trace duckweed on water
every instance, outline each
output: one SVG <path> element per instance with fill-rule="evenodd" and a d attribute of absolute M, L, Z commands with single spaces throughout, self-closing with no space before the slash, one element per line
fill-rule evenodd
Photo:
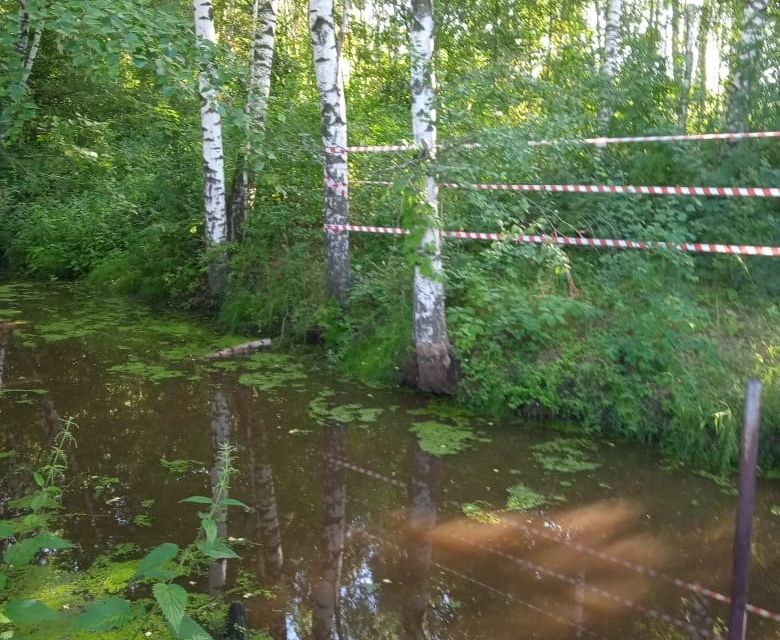
<path fill-rule="evenodd" d="M 416 422 L 409 429 L 417 435 L 420 447 L 425 452 L 436 456 L 457 454 L 468 449 L 473 442 L 486 441 L 471 430 L 434 421 Z"/>
<path fill-rule="evenodd" d="M 507 490 L 508 495 L 507 500 L 507 509 L 517 511 L 525 511 L 543 506 L 547 502 L 546 498 L 529 487 L 523 484 L 519 484 L 509 487 Z"/>
<path fill-rule="evenodd" d="M 472 503 L 465 503 L 461 505 L 461 509 L 464 515 L 468 518 L 476 521 L 482 524 L 496 525 L 501 523 L 500 518 L 489 510 L 492 506 L 488 503 L 483 501 L 477 501 Z"/>
<path fill-rule="evenodd" d="M 573 473 L 596 470 L 601 464 L 587 457 L 589 453 L 594 453 L 598 450 L 596 444 L 584 438 L 557 438 L 550 441 L 531 446 L 534 459 L 546 470 L 567 473 Z"/>
<path fill-rule="evenodd" d="M 474 414 L 466 408 L 444 400 L 434 399 L 429 402 L 425 407 L 406 411 L 410 415 L 431 417 L 452 422 L 459 427 L 464 427 L 477 418 Z"/>
<path fill-rule="evenodd" d="M 320 392 L 308 405 L 308 413 L 314 422 L 320 425 L 325 425 L 333 422 L 347 425 L 352 424 L 369 424 L 375 422 L 383 412 L 382 408 L 365 407 L 357 403 L 352 403 L 337 405 L 331 405 L 327 400 L 336 394 L 331 390 L 327 389 Z"/>
<path fill-rule="evenodd" d="M 139 360 L 132 357 L 124 364 L 108 367 L 108 371 L 119 374 L 124 377 L 138 378 L 154 382 L 158 382 L 174 378 L 184 377 L 185 373 L 181 371 L 170 369 L 162 365 L 145 362 Z"/>

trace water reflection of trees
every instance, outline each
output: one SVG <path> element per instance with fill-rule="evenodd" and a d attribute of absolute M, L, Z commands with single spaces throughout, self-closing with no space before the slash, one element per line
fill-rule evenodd
<path fill-rule="evenodd" d="M 263 413 L 256 410 L 250 411 L 245 403 L 243 393 L 237 392 L 234 397 L 238 412 L 238 417 L 246 433 L 248 469 L 248 481 L 251 504 L 254 508 L 254 526 L 261 544 L 254 558 L 256 574 L 265 576 L 265 586 L 272 590 L 277 590 L 281 585 L 283 576 L 284 558 L 281 535 L 280 516 L 276 495 L 273 468 L 271 462 L 268 433 Z M 252 603 L 250 617 L 254 618 L 255 612 L 274 640 L 287 640 L 285 613 L 277 598 L 264 599 Z"/>
<path fill-rule="evenodd" d="M 221 387 L 215 387 L 212 391 L 212 396 L 210 402 L 210 439 L 212 462 L 210 473 L 210 480 L 213 496 L 216 500 L 220 479 L 225 471 L 223 467 L 223 460 L 219 454 L 220 448 L 230 440 L 230 410 L 226 396 Z M 208 583 L 209 594 L 215 597 L 221 595 L 226 582 L 227 574 L 227 559 L 221 559 L 211 564 L 209 568 Z M 227 537 L 227 511 L 224 507 L 215 514 L 217 526 L 217 537 L 224 541 Z"/>
<path fill-rule="evenodd" d="M 440 469 L 440 460 L 422 451 L 417 441 L 413 439 L 409 452 L 409 464 L 407 537 L 405 547 L 405 579 L 406 585 L 402 620 L 405 640 L 424 640 L 427 636 L 425 629 L 429 595 L 432 552 L 431 532 L 436 524 Z"/>
<path fill-rule="evenodd" d="M 346 470 L 343 466 L 333 463 L 333 459 L 344 459 L 346 451 L 346 433 L 344 425 L 330 424 L 323 428 L 322 441 L 323 464 L 322 473 L 322 497 L 323 505 L 321 534 L 319 551 L 320 557 L 319 573 L 312 590 L 312 636 L 314 640 L 330 640 L 335 629 L 339 638 L 342 637 L 338 604 L 338 598 L 344 550 L 346 494 Z"/>

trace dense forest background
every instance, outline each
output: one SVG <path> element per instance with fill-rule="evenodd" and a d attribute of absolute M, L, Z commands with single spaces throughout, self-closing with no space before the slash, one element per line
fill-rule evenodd
<path fill-rule="evenodd" d="M 353 235 L 350 240 L 352 278 L 344 306 L 327 295 L 324 247 L 321 122 L 306 3 L 279 2 L 268 111 L 260 132 L 246 111 L 256 7 L 247 0 L 214 1 L 217 45 L 196 47 L 191 4 L 178 0 L 0 0 L 0 88 L 0 256 L 9 272 L 45 280 L 85 278 L 95 286 L 136 296 L 150 303 L 209 310 L 225 328 L 279 338 L 288 345 L 323 340 L 329 359 L 367 382 L 402 382 L 412 356 L 412 275 L 417 247 L 407 239 Z M 440 147 L 434 170 L 451 182 L 490 182 L 771 187 L 780 184 L 780 149 L 776 140 L 589 146 L 574 144 L 528 146 L 531 139 L 780 129 L 778 2 L 653 0 L 625 3 L 616 15 L 613 1 L 543 0 L 516 2 L 443 0 L 435 5 L 437 100 Z M 780 272 L 774 259 L 579 249 L 448 241 L 443 256 L 449 338 L 460 366 L 459 398 L 482 410 L 570 420 L 590 431 L 657 444 L 675 459 L 725 472 L 737 461 L 744 378 L 757 374 L 765 383 L 762 465 L 767 472 L 780 463 Z M 779 245 L 778 203 L 772 198 L 719 198 L 497 193 L 460 190 L 440 194 L 441 226 L 448 229 L 497 230 L 629 239 Z M 405 3 L 349 0 L 335 6 L 351 144 L 385 144 L 411 140 L 409 10 Z M 239 233 L 215 250 L 204 234 L 199 71 L 208 55 L 222 119 L 227 182 L 250 164 L 257 195 Z M 393 181 L 393 188 L 352 184 L 350 221 L 355 224 L 414 225 L 414 191 L 423 171 L 414 154 L 351 156 L 350 179 Z M 216 299 L 209 293 L 207 272 L 215 251 L 226 249 L 230 265 L 226 288 Z M 613 61 L 605 37 L 617 14 Z"/>

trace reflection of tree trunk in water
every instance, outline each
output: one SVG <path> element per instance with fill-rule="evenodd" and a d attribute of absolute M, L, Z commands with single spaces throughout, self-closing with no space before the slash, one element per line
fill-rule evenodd
<path fill-rule="evenodd" d="M 60 416 L 48 391 L 42 401 L 42 406 L 47 446 L 50 446 L 56 436 L 62 428 L 62 421 Z M 97 512 L 87 484 L 83 484 L 82 495 L 92 527 L 95 533 L 96 541 L 101 544 L 102 536 L 98 523 Z M 81 476 L 83 472 L 79 464 L 73 446 L 67 452 L 68 461 L 74 476 Z M 39 378 L 36 371 L 36 377 Z"/>
<path fill-rule="evenodd" d="M 422 451 L 416 440 L 411 445 L 409 454 L 410 476 L 408 487 L 408 528 L 406 546 L 406 578 L 403 620 L 404 640 L 422 640 L 426 639 L 425 626 L 425 619 L 427 608 L 432 550 L 430 531 L 435 527 L 440 470 L 440 460 Z"/>
<path fill-rule="evenodd" d="M 3 378 L 5 366 L 5 358 L 8 341 L 8 331 L 4 330 L 0 330 L 0 388 L 4 387 L 3 386 Z"/>
<path fill-rule="evenodd" d="M 241 418 L 246 429 L 250 470 L 249 477 L 250 489 L 255 510 L 255 522 L 261 543 L 262 551 L 258 558 L 258 572 L 265 574 L 267 587 L 273 588 L 278 585 L 282 575 L 283 563 L 283 555 L 279 519 L 279 513 L 276 500 L 273 474 L 268 447 L 268 436 L 263 416 L 258 412 L 250 414 L 241 400 L 242 395 L 238 393 L 233 396 Z M 269 633 L 274 640 L 286 640 L 286 624 L 283 610 L 277 602 L 273 602 L 273 609 L 267 615 Z"/>
<path fill-rule="evenodd" d="M 343 425 L 333 424 L 324 428 L 322 449 L 323 457 L 323 520 L 320 547 L 320 570 L 319 579 L 312 591 L 313 609 L 312 636 L 314 640 L 330 640 L 335 626 L 339 637 L 338 602 L 338 595 L 343 556 L 345 521 L 346 489 L 346 471 L 344 467 L 333 463 L 331 458 L 346 459 L 346 432 Z"/>
<path fill-rule="evenodd" d="M 212 495 L 217 498 L 219 480 L 224 471 L 219 454 L 220 447 L 228 441 L 230 428 L 230 413 L 226 397 L 222 389 L 217 386 L 213 391 L 210 407 L 211 420 L 210 424 L 212 457 L 213 463 L 210 474 L 212 490 Z M 212 564 L 209 568 L 209 594 L 214 597 L 220 596 L 226 581 L 227 560 L 223 559 Z M 223 540 L 227 538 L 227 510 L 223 508 L 216 515 L 218 539 Z M 225 494 L 222 498 L 228 498 Z"/>

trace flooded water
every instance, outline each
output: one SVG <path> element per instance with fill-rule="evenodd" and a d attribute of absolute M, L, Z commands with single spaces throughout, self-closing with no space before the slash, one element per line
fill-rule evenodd
<path fill-rule="evenodd" d="M 1 478 L 0 505 L 29 490 L 30 474 L 63 418 L 76 421 L 78 446 L 70 452 L 66 537 L 80 542 L 82 563 L 121 543 L 135 543 L 145 550 L 165 541 L 188 544 L 197 530 L 196 506 L 178 503 L 185 496 L 211 493 L 216 447 L 227 440 L 236 447 L 237 471 L 230 494 L 254 508 L 248 512 L 232 507 L 223 531 L 243 558 L 212 567 L 207 580 L 190 588 L 216 593 L 257 582 L 265 589 L 242 592 L 251 625 L 276 639 L 437 639 L 714 638 L 728 616 L 726 606 L 679 583 L 699 583 L 714 591 L 728 593 L 734 508 L 733 488 L 683 470 L 666 470 L 654 454 L 621 444 L 589 441 L 571 433 L 516 423 L 496 424 L 470 416 L 448 404 L 402 390 L 372 389 L 346 381 L 314 355 L 265 352 L 250 357 L 208 360 L 203 355 L 241 340 L 221 338 L 192 320 L 156 314 L 117 300 L 103 300 L 72 287 L 0 286 L 0 322 L 25 322 L 0 332 L 0 452 Z M 780 610 L 780 518 L 770 511 L 780 503 L 780 481 L 760 483 L 756 510 L 750 603 L 774 611 Z M 748 638 L 780 639 L 779 624 L 750 613 Z"/>

